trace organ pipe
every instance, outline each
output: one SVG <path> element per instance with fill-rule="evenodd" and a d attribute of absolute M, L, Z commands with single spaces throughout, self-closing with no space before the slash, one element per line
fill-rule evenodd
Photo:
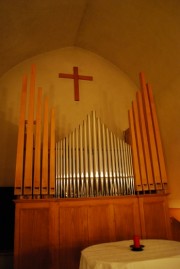
<path fill-rule="evenodd" d="M 62 176 L 62 178 L 56 177 L 56 180 L 63 182 L 64 178 L 69 179 L 69 183 L 64 187 L 63 183 L 59 184 L 65 189 L 60 192 L 57 190 L 56 197 L 75 197 L 111 196 L 124 195 L 126 194 L 131 195 L 135 193 L 134 186 L 134 180 L 132 172 L 133 170 L 131 159 L 131 151 L 126 150 L 126 148 L 131 147 L 126 143 L 115 136 L 100 120 L 96 115 L 95 111 L 92 111 L 78 128 L 77 128 L 67 137 L 62 140 L 64 144 L 62 156 L 66 154 L 66 161 L 63 162 L 63 171 L 66 171 L 66 175 Z M 58 175 L 64 174 L 60 172 L 61 168 L 61 161 L 59 161 L 58 167 L 55 171 L 58 171 Z M 72 160 L 67 161 L 67 154 Z M 71 170 L 73 177 L 73 183 L 71 180 Z M 58 145 L 55 150 L 59 150 Z M 72 144 L 70 141 L 72 136 Z M 57 156 L 61 155 L 56 153 Z M 65 193 L 65 195 L 61 196 Z"/>
<path fill-rule="evenodd" d="M 23 77 L 20 111 L 17 150 L 14 194 L 21 198 L 46 198 L 50 197 L 63 198 L 77 198 L 84 197 L 130 195 L 149 193 L 167 192 L 167 176 L 165 162 L 156 112 L 155 103 L 151 85 L 145 82 L 144 74 L 140 72 L 140 81 L 141 89 L 137 91 L 135 100 L 132 103 L 132 107 L 128 110 L 130 137 L 129 143 L 125 140 L 127 136 L 121 138 L 115 135 L 97 116 L 95 111 L 92 111 L 78 127 L 67 136 L 57 141 L 55 139 L 55 113 L 54 109 L 49 107 L 49 102 L 48 97 L 42 98 L 42 89 L 38 87 L 38 96 L 36 97 L 35 77 L 36 73 L 34 64 L 31 68 L 29 102 L 27 102 L 27 93 L 28 89 L 27 76 Z M 26 109 L 28 116 L 26 121 Z"/>

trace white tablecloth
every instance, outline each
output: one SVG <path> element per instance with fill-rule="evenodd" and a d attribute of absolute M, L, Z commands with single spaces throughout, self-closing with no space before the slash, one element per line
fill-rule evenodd
<path fill-rule="evenodd" d="M 81 254 L 80 265 L 79 269 L 142 269 L 180 269 L 180 242 L 167 240 L 141 240 L 140 242 L 144 247 L 143 251 L 132 251 L 130 247 L 133 243 L 132 239 L 131 240 L 123 241 L 94 245 L 83 250 Z"/>

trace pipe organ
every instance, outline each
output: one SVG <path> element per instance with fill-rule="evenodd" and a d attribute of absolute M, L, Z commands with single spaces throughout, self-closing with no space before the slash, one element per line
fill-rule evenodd
<path fill-rule="evenodd" d="M 144 74 L 140 72 L 140 79 L 141 89 L 136 94 L 136 99 L 132 102 L 132 106 L 128 113 L 129 117 L 129 121 L 131 137 L 131 141 L 133 157 L 133 162 L 135 178 L 136 186 L 136 191 L 139 192 L 143 191 L 144 192 L 158 191 L 167 192 L 167 176 L 165 163 L 159 128 L 154 99 L 151 86 L 147 83 L 146 85 Z"/>
<path fill-rule="evenodd" d="M 137 193 L 167 192 L 167 177 L 163 152 L 159 128 L 151 86 L 145 82 L 144 74 L 140 74 L 141 89 L 136 93 L 136 99 L 132 102 L 132 106 L 129 110 L 130 142 L 126 143 L 125 139 L 121 139 L 113 134 L 100 120 L 96 115 L 96 111 L 92 111 L 83 122 L 83 123 L 67 136 L 59 141 L 55 141 L 55 112 L 52 108 L 49 118 L 48 98 L 44 97 L 44 104 L 42 104 L 42 89 L 38 87 L 38 96 L 35 95 L 35 68 L 33 65 L 31 73 L 29 101 L 27 105 L 27 76 L 23 79 L 19 126 L 16 167 L 15 184 L 15 195 L 22 197 L 32 197 L 41 198 L 45 197 L 68 198 L 105 196 L 131 195 Z M 35 108 L 35 99 L 37 99 L 37 103 Z"/>
<path fill-rule="evenodd" d="M 129 128 L 124 133 L 123 138 L 117 136 L 104 125 L 93 110 L 77 128 L 65 137 L 59 140 L 55 140 L 55 110 L 49 108 L 48 97 L 43 98 L 42 89 L 38 87 L 38 92 L 36 97 L 35 76 L 35 67 L 32 66 L 30 81 L 29 98 L 28 102 L 28 89 L 27 76 L 23 78 L 20 111 L 14 192 L 17 197 L 15 201 L 14 267 L 14 269 L 32 268 L 36 269 L 55 268 L 79 269 L 80 252 L 84 248 L 94 244 L 128 239 L 132 239 L 134 234 L 139 234 L 141 238 L 151 239 L 155 238 L 164 239 L 171 239 L 170 222 L 167 198 L 167 178 L 160 134 L 151 86 L 145 83 L 144 74 L 140 74 L 141 89 L 137 92 L 136 97 L 129 110 Z"/>
<path fill-rule="evenodd" d="M 66 137 L 56 143 L 56 197 L 74 197 L 72 198 L 81 197 L 108 196 L 126 195 L 135 194 L 131 146 L 123 140 L 116 136 L 104 125 L 96 115 L 95 111 L 92 111 L 83 122 L 82 124 Z"/>
<path fill-rule="evenodd" d="M 19 128 L 18 135 L 17 151 L 16 164 L 15 181 L 14 194 L 21 198 L 38 198 L 54 196 L 55 192 L 55 113 L 54 108 L 52 108 L 49 115 L 49 107 L 47 95 L 42 101 L 42 90 L 39 86 L 36 107 L 35 104 L 35 66 L 32 66 L 31 72 L 29 96 L 29 102 L 27 102 L 28 89 L 27 84 L 27 76 L 24 76 L 22 86 L 22 90 L 20 108 Z M 43 125 L 42 122 L 42 115 L 43 117 Z M 36 109 L 36 115 L 34 114 Z M 27 120 L 25 119 L 27 114 Z"/>

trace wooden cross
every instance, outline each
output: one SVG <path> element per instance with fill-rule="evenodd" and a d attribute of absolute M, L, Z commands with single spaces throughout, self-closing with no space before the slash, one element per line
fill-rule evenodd
<path fill-rule="evenodd" d="M 78 73 L 78 67 L 73 67 L 73 74 L 69 74 L 59 73 L 59 78 L 65 78 L 74 79 L 74 99 L 75 101 L 79 101 L 79 80 L 87 80 L 92 81 L 93 79 L 93 77 L 92 76 L 88 76 L 80 75 Z"/>

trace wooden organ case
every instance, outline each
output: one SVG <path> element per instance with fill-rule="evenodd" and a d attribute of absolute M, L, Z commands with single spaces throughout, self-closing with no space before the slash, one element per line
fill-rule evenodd
<path fill-rule="evenodd" d="M 15 269 L 58 268 L 77 269 L 79 265 L 80 253 L 82 249 L 90 245 L 99 243 L 119 240 L 132 239 L 134 234 L 138 234 L 142 238 L 159 238 L 170 239 L 171 237 L 167 198 L 168 191 L 167 186 L 167 178 L 159 129 L 151 87 L 145 83 L 144 75 L 140 73 L 141 90 L 137 91 L 136 100 L 132 102 L 132 107 L 129 111 L 129 131 L 124 134 L 123 138 L 116 137 L 100 120 L 96 115 L 95 111 L 91 112 L 79 127 L 66 137 L 59 141 L 55 141 L 55 114 L 54 109 L 49 110 L 48 97 L 42 98 L 42 89 L 38 88 L 37 99 L 35 92 L 35 67 L 32 65 L 30 84 L 29 102 L 27 106 L 27 76 L 23 79 L 18 138 L 15 183 L 16 206 L 15 217 L 14 260 Z"/>

